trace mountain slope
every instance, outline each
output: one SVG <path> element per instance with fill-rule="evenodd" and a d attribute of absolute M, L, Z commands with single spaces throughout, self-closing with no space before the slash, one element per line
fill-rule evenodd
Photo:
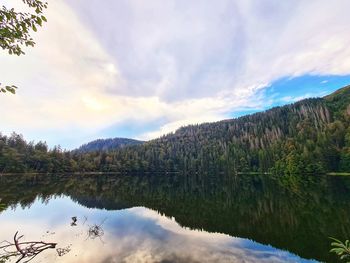
<path fill-rule="evenodd" d="M 133 171 L 159 171 L 188 170 L 196 171 L 221 170 L 232 170 L 238 172 L 311 173 L 318 173 L 340 171 L 350 172 L 350 85 L 322 98 L 306 99 L 286 106 L 273 108 L 267 111 L 245 116 L 239 118 L 183 127 L 172 133 L 157 139 L 146 142 L 124 141 L 124 139 L 99 140 L 83 146 L 80 150 L 71 152 L 62 152 L 58 147 L 48 151 L 46 144 L 40 142 L 35 145 L 25 142 L 21 136 L 14 134 L 10 137 L 0 136 L 0 172 L 72 172 L 97 171 L 110 172 Z"/>
<path fill-rule="evenodd" d="M 95 169 L 108 171 L 119 170 L 165 170 L 188 169 L 196 170 L 221 169 L 231 169 L 241 172 L 254 171 L 265 172 L 312 173 L 332 171 L 350 171 L 350 142 L 349 119 L 350 85 L 324 98 L 307 99 L 293 104 L 275 108 L 262 112 L 234 119 L 198 125 L 192 125 L 181 128 L 175 132 L 155 140 L 147 142 L 140 146 L 119 150 L 109 154 L 110 163 L 99 164 Z"/>
<path fill-rule="evenodd" d="M 75 151 L 79 153 L 84 153 L 96 151 L 108 151 L 115 150 L 121 148 L 123 148 L 127 146 L 134 145 L 142 144 L 144 142 L 142 141 L 125 138 L 111 138 L 109 139 L 98 139 L 88 143 L 81 146 L 77 149 Z"/>

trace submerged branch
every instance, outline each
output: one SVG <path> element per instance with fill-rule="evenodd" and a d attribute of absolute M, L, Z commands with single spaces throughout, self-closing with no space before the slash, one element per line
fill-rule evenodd
<path fill-rule="evenodd" d="M 54 249 L 58 243 L 49 243 L 41 241 L 33 241 L 21 242 L 20 240 L 24 235 L 18 236 L 18 230 L 13 237 L 13 243 L 5 240 L 0 243 L 5 245 L 0 246 L 0 262 L 4 262 L 9 259 L 13 257 L 17 257 L 16 263 L 22 262 L 24 259 L 23 263 L 28 262 L 35 258 L 39 254 L 44 251 L 48 249 Z"/>

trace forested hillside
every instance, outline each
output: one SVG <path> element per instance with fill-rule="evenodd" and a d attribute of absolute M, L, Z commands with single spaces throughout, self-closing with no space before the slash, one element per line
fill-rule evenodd
<path fill-rule="evenodd" d="M 5 136 L 0 137 L 0 172 L 20 172 L 27 171 L 56 172 L 93 171 L 111 172 L 116 171 L 155 171 L 164 170 L 168 171 L 179 170 L 208 170 L 212 169 L 223 170 L 229 169 L 239 172 L 245 172 L 308 173 L 318 173 L 334 171 L 350 171 L 350 85 L 324 98 L 307 99 L 293 104 L 274 108 L 267 111 L 245 116 L 240 118 L 183 127 L 172 133 L 157 139 L 146 142 L 141 145 L 136 145 L 110 151 L 98 151 L 85 153 L 73 152 L 63 152 L 58 148 L 49 151 L 40 142 L 38 146 L 31 143 L 26 143 L 21 136 L 15 134 L 9 138 Z"/>
<path fill-rule="evenodd" d="M 114 150 L 119 148 L 123 148 L 127 146 L 134 145 L 138 145 L 143 143 L 143 141 L 125 138 L 112 138 L 110 139 L 99 139 L 88 143 L 81 146 L 77 149 L 75 151 L 79 153 L 84 153 L 96 151 L 109 151 Z"/>

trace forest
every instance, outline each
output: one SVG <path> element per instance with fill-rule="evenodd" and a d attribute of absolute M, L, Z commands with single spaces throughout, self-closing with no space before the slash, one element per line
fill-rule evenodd
<path fill-rule="evenodd" d="M 183 127 L 174 132 L 153 140 L 142 143 L 135 142 L 121 147 L 103 147 L 103 143 L 92 150 L 83 150 L 86 145 L 79 150 L 71 151 L 64 151 L 59 146 L 49 149 L 45 142 L 27 142 L 21 135 L 14 133 L 10 136 L 0 135 L 0 173 L 26 173 L 30 172 L 49 173 L 96 172 L 121 172 L 184 171 L 206 171 L 210 170 L 223 171 L 229 170 L 239 173 L 254 172 L 284 174 L 339 172 L 350 172 L 350 85 L 324 97 L 307 99 L 292 104 L 245 116 L 239 118 Z"/>

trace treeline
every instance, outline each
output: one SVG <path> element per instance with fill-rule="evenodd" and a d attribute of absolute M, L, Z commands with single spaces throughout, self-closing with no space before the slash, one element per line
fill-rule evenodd
<path fill-rule="evenodd" d="M 50 150 L 45 142 L 39 142 L 35 144 L 34 142 L 26 142 L 21 134 L 12 133 L 11 136 L 0 135 L 0 173 L 12 173 L 35 172 L 60 172 L 78 170 L 78 164 L 73 160 L 70 152 L 65 152 L 58 146 Z"/>
<path fill-rule="evenodd" d="M 233 170 L 239 172 L 254 172 L 297 173 L 318 173 L 340 171 L 350 172 L 350 85 L 324 98 L 308 99 L 289 105 L 234 119 L 183 127 L 172 133 L 155 140 L 148 141 L 140 145 L 132 145 L 121 149 L 96 151 L 83 153 L 75 151 L 71 152 L 62 152 L 59 147 L 49 150 L 45 144 L 26 143 L 21 136 L 14 134 L 10 137 L 0 136 L 0 172 L 28 172 L 32 171 L 45 172 L 77 172 L 92 171 L 115 172 L 134 171 L 138 172 L 149 171 L 200 170 Z"/>

